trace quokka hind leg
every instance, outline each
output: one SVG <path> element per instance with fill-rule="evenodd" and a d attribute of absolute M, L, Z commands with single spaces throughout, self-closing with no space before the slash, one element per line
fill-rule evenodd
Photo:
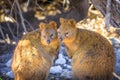
<path fill-rule="evenodd" d="M 112 74 L 111 76 L 109 75 L 103 75 L 101 76 L 99 75 L 97 76 L 92 77 L 88 80 L 112 80 Z"/>
<path fill-rule="evenodd" d="M 15 80 L 25 80 L 27 79 L 23 78 L 22 74 L 17 73 L 13 75 L 15 76 L 14 79 Z"/>
<path fill-rule="evenodd" d="M 73 79 L 71 80 L 113 80 L 113 76 L 112 75 L 110 76 L 111 75 L 107 75 L 99 76 L 101 75 L 92 77 L 91 76 L 87 76 L 79 75 L 80 76 L 76 75 L 78 76 L 73 75 Z"/>

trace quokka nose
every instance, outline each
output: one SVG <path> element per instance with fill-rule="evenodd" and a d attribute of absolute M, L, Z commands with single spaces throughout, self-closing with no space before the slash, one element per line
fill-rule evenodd
<path fill-rule="evenodd" d="M 64 39 L 61 37 L 59 37 L 59 41 L 62 41 Z"/>
<path fill-rule="evenodd" d="M 48 43 L 46 44 L 50 44 L 50 40 L 45 41 Z"/>

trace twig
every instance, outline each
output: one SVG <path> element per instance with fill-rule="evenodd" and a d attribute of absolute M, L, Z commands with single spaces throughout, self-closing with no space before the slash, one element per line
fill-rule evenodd
<path fill-rule="evenodd" d="M 11 0 L 7 0 L 11 6 L 10 15 L 11 15 L 13 10 L 14 10 L 15 1 L 14 0 L 13 4 L 9 1 Z"/>
<path fill-rule="evenodd" d="M 27 31 L 26 27 L 24 23 L 24 20 L 21 9 L 20 8 L 20 4 L 19 6 L 18 0 L 16 0 L 16 2 L 19 12 L 21 20 L 22 25 L 25 32 L 26 34 L 27 32 Z"/>
<path fill-rule="evenodd" d="M 32 30 L 34 30 L 31 24 L 25 19 L 24 19 L 27 24 L 29 25 Z"/>
<path fill-rule="evenodd" d="M 2 37 L 5 41 L 5 35 L 4 35 L 0 24 L 0 32 L 2 36 Z"/>
<path fill-rule="evenodd" d="M 114 72 L 113 71 L 113 75 L 120 80 L 120 76 L 119 76 Z"/>
<path fill-rule="evenodd" d="M 17 14 L 15 14 L 16 25 L 17 29 L 16 32 L 17 36 L 16 36 L 18 39 L 19 31 L 19 26 Z M 16 6 L 15 9 L 16 11 Z"/>
<path fill-rule="evenodd" d="M 10 27 L 9 23 L 6 23 L 10 32 L 15 40 L 15 35 L 13 33 L 12 29 Z"/>
<path fill-rule="evenodd" d="M 111 0 L 107 0 L 106 9 L 105 21 L 105 25 L 108 32 L 109 31 L 109 27 L 111 16 L 110 18 L 111 14 Z"/>
<path fill-rule="evenodd" d="M 28 8 L 30 1 L 31 0 L 28 0 L 26 6 Z"/>
<path fill-rule="evenodd" d="M 46 10 L 42 8 L 42 6 L 41 8 L 37 2 L 37 0 L 35 0 L 35 4 L 39 7 L 40 10 L 44 11 Z"/>

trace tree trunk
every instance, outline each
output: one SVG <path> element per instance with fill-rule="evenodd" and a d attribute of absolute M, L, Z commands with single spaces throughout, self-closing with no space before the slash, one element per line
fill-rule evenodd
<path fill-rule="evenodd" d="M 89 4 L 88 0 L 69 0 L 70 2 L 70 9 L 71 7 L 70 12 L 69 10 L 66 16 L 65 14 L 65 18 L 69 18 L 68 19 L 72 18 L 76 20 L 77 21 L 79 21 L 85 18 L 86 17 L 87 17 L 88 10 L 89 8 Z"/>

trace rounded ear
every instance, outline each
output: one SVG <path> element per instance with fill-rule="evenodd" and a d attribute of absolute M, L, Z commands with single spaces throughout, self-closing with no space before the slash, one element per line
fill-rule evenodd
<path fill-rule="evenodd" d="M 45 23 L 41 22 L 39 25 L 40 30 L 44 29 L 45 27 Z"/>
<path fill-rule="evenodd" d="M 70 19 L 69 21 L 68 19 L 68 23 L 72 25 L 76 25 L 76 21 L 74 19 Z"/>
<path fill-rule="evenodd" d="M 61 18 L 59 19 L 60 23 L 64 23 L 66 20 L 63 18 Z"/>
<path fill-rule="evenodd" d="M 50 27 L 52 27 L 57 30 L 57 25 L 55 21 L 52 21 L 48 23 L 52 26 Z"/>

